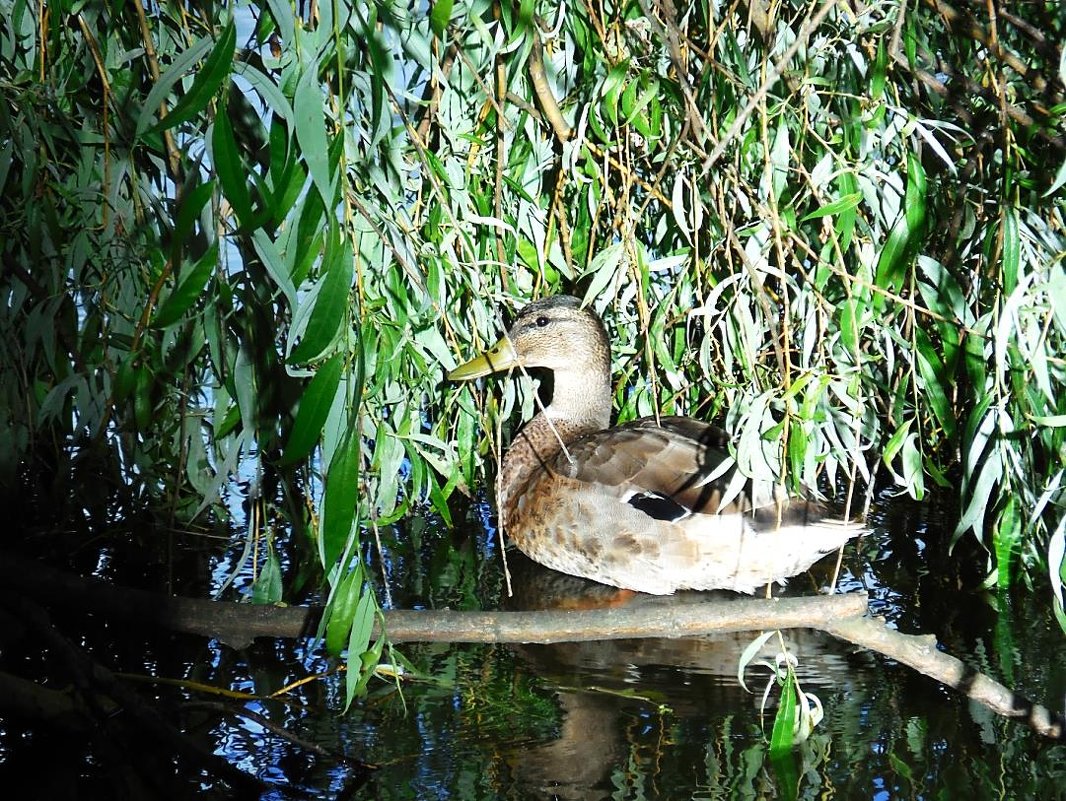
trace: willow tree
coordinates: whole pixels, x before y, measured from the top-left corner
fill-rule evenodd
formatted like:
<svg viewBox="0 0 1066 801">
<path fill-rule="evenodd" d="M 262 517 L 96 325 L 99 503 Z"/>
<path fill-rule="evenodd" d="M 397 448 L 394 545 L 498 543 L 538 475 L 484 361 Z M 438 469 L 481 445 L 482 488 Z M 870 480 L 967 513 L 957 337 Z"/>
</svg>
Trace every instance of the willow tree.
<svg viewBox="0 0 1066 801">
<path fill-rule="evenodd" d="M 735 433 L 734 458 L 747 473 L 837 492 L 855 510 L 879 479 L 920 500 L 934 483 L 959 494 L 957 533 L 987 545 L 989 582 L 1036 581 L 1062 621 L 1066 310 L 1062 38 L 1066 21 L 1057 1 L 1020 4 L 941 0 L 565 3 L 534 2 L 330 3 L 52 5 L 0 0 L 0 169 L 3 269 L 0 481 L 18 507 L 103 525 L 140 508 L 184 525 L 223 515 L 241 480 L 254 479 L 247 536 L 257 561 L 255 597 L 273 602 L 312 576 L 329 586 L 328 646 L 370 666 L 381 648 L 368 640 L 377 602 L 369 588 L 363 534 L 426 506 L 450 520 L 449 496 L 484 485 L 496 430 L 532 404 L 529 386 L 476 400 L 465 388 L 441 389 L 444 371 L 499 334 L 508 310 L 534 296 L 574 291 L 605 315 L 614 338 L 619 418 L 671 411 L 723 422 Z M 368 674 L 349 673 L 353 694 Z"/>
</svg>

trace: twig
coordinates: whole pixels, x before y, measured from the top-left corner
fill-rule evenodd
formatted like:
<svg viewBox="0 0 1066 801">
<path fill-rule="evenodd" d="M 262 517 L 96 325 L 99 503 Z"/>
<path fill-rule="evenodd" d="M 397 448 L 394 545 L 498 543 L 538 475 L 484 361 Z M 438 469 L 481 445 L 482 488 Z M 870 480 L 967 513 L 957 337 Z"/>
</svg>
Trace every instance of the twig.
<svg viewBox="0 0 1066 801">
<path fill-rule="evenodd" d="M 724 153 L 726 149 L 740 133 L 750 116 L 759 106 L 772 85 L 778 80 L 793 57 L 800 48 L 806 44 L 809 36 L 820 24 L 836 4 L 837 0 L 826 0 L 820 9 L 802 25 L 793 42 L 786 50 L 777 63 L 775 63 L 758 89 L 738 115 L 726 133 L 718 142 L 704 161 L 700 173 L 701 179 L 714 166 Z"/>
<path fill-rule="evenodd" d="M 544 68 L 542 46 L 539 35 L 534 33 L 533 42 L 528 61 L 528 70 L 534 93 L 545 117 L 552 127 L 559 140 L 565 142 L 571 137 L 572 133 L 562 114 L 557 101 L 548 83 Z"/>
</svg>

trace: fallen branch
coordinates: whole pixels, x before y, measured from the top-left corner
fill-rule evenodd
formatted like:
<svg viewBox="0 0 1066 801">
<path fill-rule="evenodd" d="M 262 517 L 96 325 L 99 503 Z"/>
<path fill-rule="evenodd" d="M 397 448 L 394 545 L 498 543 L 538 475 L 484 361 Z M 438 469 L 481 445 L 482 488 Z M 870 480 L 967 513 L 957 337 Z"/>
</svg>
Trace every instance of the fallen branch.
<svg viewBox="0 0 1066 801">
<path fill-rule="evenodd" d="M 723 600 L 719 597 L 712 600 L 683 604 L 654 604 L 597 609 L 489 612 L 423 611 L 396 610 L 385 612 L 385 629 L 392 642 L 530 643 L 547 644 L 551 643 L 642 638 L 678 638 L 730 632 L 801 628 L 826 629 L 838 618 L 861 616 L 867 608 L 866 593 L 795 598 Z"/>
<path fill-rule="evenodd" d="M 680 604 L 661 599 L 622 607 L 579 610 L 464 612 L 445 610 L 391 610 L 384 613 L 384 631 L 393 642 L 550 643 L 639 638 L 681 638 L 715 633 L 802 628 L 816 629 L 890 658 L 957 690 L 1001 716 L 1024 722 L 1043 736 L 1066 740 L 1063 715 L 1027 700 L 987 676 L 965 666 L 960 660 L 939 650 L 934 636 L 906 635 L 888 628 L 884 621 L 866 616 L 867 596 L 861 592 L 838 595 L 772 599 L 722 598 Z M 306 607 L 270 607 L 165 596 L 117 587 L 101 580 L 78 577 L 26 560 L 4 556 L 0 558 L 0 579 L 9 591 L 22 592 L 48 605 L 102 612 L 116 619 L 145 622 L 220 640 L 237 648 L 257 637 L 291 638 L 314 635 L 322 616 L 321 609 Z"/>
<path fill-rule="evenodd" d="M 634 638 L 676 638 L 724 632 L 801 628 L 825 629 L 836 619 L 863 615 L 867 607 L 866 594 L 855 594 L 772 599 L 724 598 L 681 604 L 668 601 L 603 609 L 476 612 L 441 610 L 391 610 L 384 612 L 384 631 L 392 642 L 547 643 Z M 216 639 L 235 648 L 247 647 L 257 637 L 290 639 L 315 635 L 323 612 L 319 607 L 276 607 L 178 597 L 120 587 L 99 579 L 76 576 L 35 562 L 6 556 L 0 557 L 0 581 L 8 588 L 36 598 L 40 603 L 82 611 L 91 609 L 113 618 Z"/>
</svg>

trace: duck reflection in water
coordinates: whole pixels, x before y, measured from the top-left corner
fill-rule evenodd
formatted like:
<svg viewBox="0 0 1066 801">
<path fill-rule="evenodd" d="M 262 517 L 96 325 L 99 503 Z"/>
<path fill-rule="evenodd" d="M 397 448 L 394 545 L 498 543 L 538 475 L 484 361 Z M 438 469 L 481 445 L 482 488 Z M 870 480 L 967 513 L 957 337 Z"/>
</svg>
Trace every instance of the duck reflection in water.
<svg viewBox="0 0 1066 801">
<path fill-rule="evenodd" d="M 549 742 L 517 749 L 508 758 L 515 781 L 533 797 L 571 800 L 608 798 L 616 791 L 615 780 L 633 769 L 633 748 L 647 752 L 647 741 L 634 742 L 634 729 L 667 729 L 681 717 L 722 717 L 735 710 L 747 717 L 761 705 L 761 693 L 749 694 L 738 685 L 736 676 L 741 653 L 760 632 L 742 632 L 676 639 L 595 640 L 544 645 L 516 645 L 511 648 L 550 686 L 554 684 L 561 717 L 557 738 Z M 628 592 L 547 569 L 511 550 L 508 556 L 514 594 L 504 605 L 510 610 L 558 610 L 648 606 L 661 607 L 665 617 L 675 605 L 697 603 L 729 603 L 738 597 L 730 592 L 688 592 L 664 597 Z M 857 678 L 843 647 L 827 635 L 809 630 L 783 631 L 785 645 L 801 659 L 797 672 L 805 689 L 848 684 Z M 781 644 L 773 637 L 757 658 L 773 662 Z M 748 672 L 749 687 L 761 690 L 769 672 Z M 649 775 L 659 769 L 658 760 L 651 760 Z"/>
</svg>

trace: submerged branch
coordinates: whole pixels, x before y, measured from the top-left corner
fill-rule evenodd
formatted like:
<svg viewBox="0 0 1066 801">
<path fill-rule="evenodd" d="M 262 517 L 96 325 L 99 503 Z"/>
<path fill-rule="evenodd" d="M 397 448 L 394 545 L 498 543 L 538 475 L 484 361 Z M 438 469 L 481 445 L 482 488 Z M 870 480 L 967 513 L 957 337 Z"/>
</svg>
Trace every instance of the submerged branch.
<svg viewBox="0 0 1066 801">
<path fill-rule="evenodd" d="M 444 610 L 392 610 L 384 612 L 385 632 L 393 642 L 550 643 L 643 638 L 673 639 L 717 633 L 799 628 L 816 629 L 899 662 L 962 693 L 999 715 L 1023 722 L 1039 734 L 1056 739 L 1066 739 L 1063 715 L 1031 702 L 939 649 L 934 636 L 905 635 L 888 627 L 883 620 L 867 616 L 867 597 L 864 592 L 839 595 L 769 599 L 736 598 L 673 604 L 656 603 L 609 608 L 574 610 L 471 612 Z M 273 607 L 175 597 L 118 587 L 98 579 L 82 578 L 31 561 L 0 555 L 0 580 L 11 590 L 32 596 L 45 604 L 83 611 L 102 612 L 117 619 L 131 620 L 217 639 L 233 647 L 244 647 L 257 637 L 292 638 L 314 635 L 321 619 L 321 609 L 309 607 Z"/>
<path fill-rule="evenodd" d="M 834 621 L 824 629 L 829 634 L 902 663 L 931 678 L 962 693 L 998 715 L 1024 722 L 1039 734 L 1056 739 L 1066 739 L 1063 716 L 1038 704 L 1034 704 L 988 676 L 966 666 L 961 660 L 939 649 L 934 635 L 907 635 L 889 628 L 882 619 L 858 616 Z"/>
</svg>

